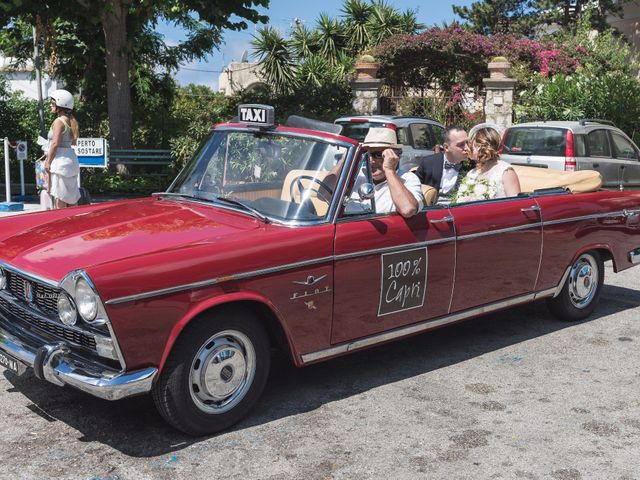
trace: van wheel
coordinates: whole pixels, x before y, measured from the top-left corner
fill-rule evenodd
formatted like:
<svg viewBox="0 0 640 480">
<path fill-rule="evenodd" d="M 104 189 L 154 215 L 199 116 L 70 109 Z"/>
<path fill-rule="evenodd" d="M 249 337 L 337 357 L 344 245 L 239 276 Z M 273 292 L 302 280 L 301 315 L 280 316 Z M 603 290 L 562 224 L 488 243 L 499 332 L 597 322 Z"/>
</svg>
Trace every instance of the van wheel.
<svg viewBox="0 0 640 480">
<path fill-rule="evenodd" d="M 264 388 L 270 368 L 270 354 L 268 336 L 261 324 L 251 315 L 243 311 L 225 309 L 197 320 L 186 328 L 177 341 L 152 392 L 156 407 L 166 421 L 182 432 L 196 436 L 211 434 L 227 428 L 242 419 L 256 402 Z"/>
<path fill-rule="evenodd" d="M 560 293 L 557 297 L 547 300 L 547 304 L 551 312 L 558 318 L 562 320 L 573 321 L 581 320 L 589 316 L 596 307 L 604 281 L 604 266 L 602 258 L 597 251 L 590 251 L 579 256 L 572 266 L 568 277 Z"/>
</svg>

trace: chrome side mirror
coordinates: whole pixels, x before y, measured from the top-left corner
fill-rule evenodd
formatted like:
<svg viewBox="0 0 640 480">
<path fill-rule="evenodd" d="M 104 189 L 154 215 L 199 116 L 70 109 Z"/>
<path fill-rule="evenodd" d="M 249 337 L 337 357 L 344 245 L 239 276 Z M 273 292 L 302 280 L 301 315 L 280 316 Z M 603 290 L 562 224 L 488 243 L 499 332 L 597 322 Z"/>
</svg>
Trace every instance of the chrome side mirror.
<svg viewBox="0 0 640 480">
<path fill-rule="evenodd" d="M 361 201 L 366 200 L 370 200 L 374 198 L 375 192 L 374 186 L 370 183 L 365 183 L 361 185 L 360 186 L 358 190 L 359 197 Z"/>
</svg>

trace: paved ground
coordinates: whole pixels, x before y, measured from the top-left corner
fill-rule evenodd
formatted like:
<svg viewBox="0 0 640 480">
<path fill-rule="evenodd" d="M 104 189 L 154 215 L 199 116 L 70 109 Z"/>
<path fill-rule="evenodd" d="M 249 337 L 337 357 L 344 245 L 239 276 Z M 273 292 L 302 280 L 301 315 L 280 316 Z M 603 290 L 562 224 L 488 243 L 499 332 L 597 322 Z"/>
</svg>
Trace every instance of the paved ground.
<svg viewBox="0 0 640 480">
<path fill-rule="evenodd" d="M 6 372 L 0 373 L 0 479 L 61 478 L 103 480 L 198 478 L 253 479 L 553 479 L 640 479 L 640 267 L 615 275 L 608 266 L 604 297 L 590 320 L 572 325 L 551 319 L 543 303 L 529 305 L 299 370 L 277 359 L 265 394 L 251 416 L 232 430 L 209 438 L 193 439 L 167 428 L 147 397 L 109 403 L 66 388 L 45 385 L 29 375 L 18 378 Z"/>
</svg>

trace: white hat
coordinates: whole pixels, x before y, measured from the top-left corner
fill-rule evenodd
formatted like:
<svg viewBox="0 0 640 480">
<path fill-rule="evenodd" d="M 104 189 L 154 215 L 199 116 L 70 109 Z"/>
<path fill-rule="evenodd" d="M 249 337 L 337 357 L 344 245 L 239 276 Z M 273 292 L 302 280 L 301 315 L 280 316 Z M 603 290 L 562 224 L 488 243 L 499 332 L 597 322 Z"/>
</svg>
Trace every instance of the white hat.
<svg viewBox="0 0 640 480">
<path fill-rule="evenodd" d="M 369 129 L 362 146 L 369 147 L 381 147 L 395 149 L 402 149 L 402 145 L 398 144 L 395 130 L 388 128 L 373 127 Z"/>
<path fill-rule="evenodd" d="M 471 128 L 469 132 L 469 136 L 470 138 L 479 130 L 483 128 L 487 128 L 495 130 L 498 134 L 500 138 L 502 138 L 504 133 L 504 128 L 494 123 L 480 123 Z"/>
<path fill-rule="evenodd" d="M 72 94 L 66 90 L 60 89 L 54 91 L 50 94 L 50 98 L 53 99 L 57 107 L 72 110 L 74 105 L 74 100 Z"/>
</svg>

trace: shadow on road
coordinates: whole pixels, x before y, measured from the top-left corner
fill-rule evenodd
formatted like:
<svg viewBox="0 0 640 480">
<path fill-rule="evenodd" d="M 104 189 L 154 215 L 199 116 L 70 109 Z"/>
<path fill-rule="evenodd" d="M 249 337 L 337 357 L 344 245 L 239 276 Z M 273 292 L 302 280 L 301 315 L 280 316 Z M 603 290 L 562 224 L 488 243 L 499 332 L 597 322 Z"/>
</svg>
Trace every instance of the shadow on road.
<svg viewBox="0 0 640 480">
<path fill-rule="evenodd" d="M 389 384 L 462 362 L 478 356 L 576 325 L 555 320 L 548 312 L 543 302 L 537 302 L 440 329 L 404 340 L 381 346 L 301 369 L 294 368 L 284 357 L 275 357 L 267 387 L 259 403 L 246 419 L 231 430 L 237 431 L 317 409 L 327 403 L 344 399 L 383 385 Z M 101 442 L 131 457 L 153 457 L 179 450 L 202 440 L 186 436 L 170 428 L 157 413 L 149 396 L 140 397 L 113 402 L 103 401 L 69 388 L 59 388 L 36 379 L 30 372 L 18 377 L 5 371 L 5 376 L 14 387 L 9 390 L 25 396 L 33 403 L 28 408 L 51 422 L 63 422 L 79 432 L 79 440 L 85 442 Z M 640 291 L 605 284 L 602 299 L 596 311 L 586 322 L 640 306 Z M 403 400 L 398 398 L 399 407 Z"/>
</svg>

